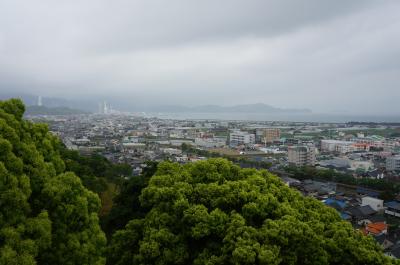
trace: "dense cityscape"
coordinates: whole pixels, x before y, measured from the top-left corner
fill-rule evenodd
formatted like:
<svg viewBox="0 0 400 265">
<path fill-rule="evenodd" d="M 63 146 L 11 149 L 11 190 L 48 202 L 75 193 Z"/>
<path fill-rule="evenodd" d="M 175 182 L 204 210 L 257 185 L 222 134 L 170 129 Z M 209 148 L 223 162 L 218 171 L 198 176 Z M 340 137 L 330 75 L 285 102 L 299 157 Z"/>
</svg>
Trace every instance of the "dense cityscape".
<svg viewBox="0 0 400 265">
<path fill-rule="evenodd" d="M 67 148 L 71 150 L 76 150 L 83 155 L 100 154 L 113 163 L 126 163 L 132 167 L 132 175 L 124 178 L 134 178 L 142 173 L 147 161 L 171 161 L 184 164 L 214 157 L 226 158 L 243 167 L 266 169 L 278 175 L 288 185 L 297 189 L 307 196 L 314 197 L 338 211 L 343 219 L 351 222 L 356 229 L 360 229 L 364 234 L 373 236 L 389 255 L 400 258 L 400 212 L 400 123 L 385 124 L 356 122 L 340 123 L 267 122 L 224 120 L 183 120 L 163 119 L 132 114 L 122 114 L 109 108 L 106 103 L 101 103 L 97 114 L 63 115 L 41 115 L 27 116 L 30 121 L 47 123 L 52 133 L 60 137 Z"/>
</svg>

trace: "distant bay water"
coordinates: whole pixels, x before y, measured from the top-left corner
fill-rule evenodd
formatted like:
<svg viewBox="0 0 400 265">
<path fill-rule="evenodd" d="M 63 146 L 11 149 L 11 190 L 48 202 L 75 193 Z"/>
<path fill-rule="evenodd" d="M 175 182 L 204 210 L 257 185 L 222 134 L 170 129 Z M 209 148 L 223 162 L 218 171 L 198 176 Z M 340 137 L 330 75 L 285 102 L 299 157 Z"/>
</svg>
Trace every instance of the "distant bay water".
<svg viewBox="0 0 400 265">
<path fill-rule="evenodd" d="M 386 116 L 358 115 L 328 114 L 306 113 L 275 113 L 271 114 L 257 113 L 200 113 L 182 112 L 180 113 L 146 113 L 146 116 L 156 117 L 164 119 L 193 120 L 202 120 L 206 119 L 215 120 L 229 120 L 252 121 L 274 121 L 297 122 L 318 122 L 339 123 L 352 122 L 350 121 L 359 122 L 394 123 L 400 122 L 400 115 Z"/>
</svg>

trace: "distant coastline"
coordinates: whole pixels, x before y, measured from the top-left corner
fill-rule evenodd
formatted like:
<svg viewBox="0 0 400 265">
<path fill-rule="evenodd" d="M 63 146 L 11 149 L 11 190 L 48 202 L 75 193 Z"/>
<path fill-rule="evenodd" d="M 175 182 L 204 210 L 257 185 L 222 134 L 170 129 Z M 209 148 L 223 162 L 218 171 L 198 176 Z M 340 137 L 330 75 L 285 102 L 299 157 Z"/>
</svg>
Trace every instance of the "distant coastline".
<svg viewBox="0 0 400 265">
<path fill-rule="evenodd" d="M 309 114 L 313 112 L 309 109 L 303 108 L 299 109 L 295 108 L 280 108 L 272 106 L 262 103 L 258 103 L 254 104 L 248 104 L 229 106 L 209 105 L 191 106 L 167 105 L 163 105 L 150 108 L 149 111 L 153 112 L 170 113 L 183 113 L 181 112 L 190 113 L 260 113 L 258 114 L 267 113 L 278 113 L 282 114 L 293 113 L 298 113 Z"/>
<path fill-rule="evenodd" d="M 234 112 L 224 113 L 215 113 L 205 112 L 201 113 L 187 112 L 174 113 L 170 112 L 150 112 L 145 115 L 149 116 L 168 119 L 196 119 L 201 120 L 205 119 L 218 120 L 255 121 L 274 121 L 297 122 L 304 122 L 339 123 L 358 122 L 389 123 L 400 123 L 400 116 L 396 115 L 390 116 L 346 115 L 334 114 L 303 113 L 246 113 L 240 112 L 232 113 Z"/>
</svg>

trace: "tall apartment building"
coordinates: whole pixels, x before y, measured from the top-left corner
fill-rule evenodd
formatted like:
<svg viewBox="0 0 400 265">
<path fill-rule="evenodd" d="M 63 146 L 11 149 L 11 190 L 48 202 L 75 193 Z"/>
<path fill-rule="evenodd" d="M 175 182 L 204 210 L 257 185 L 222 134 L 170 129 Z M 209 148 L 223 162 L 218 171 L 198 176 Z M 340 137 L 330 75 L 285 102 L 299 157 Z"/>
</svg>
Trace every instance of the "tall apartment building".
<svg viewBox="0 0 400 265">
<path fill-rule="evenodd" d="M 280 129 L 276 128 L 268 128 L 263 130 L 262 142 L 265 143 L 271 143 L 280 140 Z"/>
<path fill-rule="evenodd" d="M 230 133 L 230 137 L 229 140 L 230 146 L 236 146 L 241 145 L 254 144 L 255 142 L 255 135 L 247 132 L 240 131 L 237 131 Z"/>
<path fill-rule="evenodd" d="M 400 155 L 395 155 L 397 156 L 388 157 L 386 160 L 386 169 L 389 171 L 400 171 Z"/>
<path fill-rule="evenodd" d="M 300 145 L 296 146 L 289 146 L 288 149 L 288 160 L 290 164 L 295 164 L 293 165 L 300 166 L 311 165 L 311 166 L 315 165 L 316 160 L 315 147 L 314 145 Z"/>
</svg>

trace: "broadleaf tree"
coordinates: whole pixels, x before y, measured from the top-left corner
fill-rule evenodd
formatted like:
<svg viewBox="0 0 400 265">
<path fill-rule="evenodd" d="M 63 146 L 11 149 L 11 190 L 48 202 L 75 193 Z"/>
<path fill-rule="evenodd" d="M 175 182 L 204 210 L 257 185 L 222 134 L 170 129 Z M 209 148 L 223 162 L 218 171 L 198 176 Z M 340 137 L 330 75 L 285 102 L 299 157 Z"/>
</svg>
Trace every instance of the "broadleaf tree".
<svg viewBox="0 0 400 265">
<path fill-rule="evenodd" d="M 100 207 L 100 201 L 97 195 L 84 187 L 79 177 L 70 172 L 65 172 L 65 165 L 60 156 L 60 141 L 50 133 L 46 125 L 42 124 L 34 124 L 23 119 L 24 106 L 21 100 L 12 99 L 7 101 L 0 101 L 0 265 L 63 264 L 105 264 L 104 252 L 106 241 L 104 233 L 100 229 L 97 213 Z"/>
<path fill-rule="evenodd" d="M 298 192 L 288 187 L 277 177 L 264 170 L 242 169 L 224 159 L 211 159 L 184 165 L 168 162 L 159 163 L 157 172 L 150 180 L 148 186 L 143 189 L 140 196 L 141 205 L 149 210 L 143 218 L 132 219 L 125 228 L 115 232 L 108 249 L 108 263 L 119 265 L 142 264 L 210 264 L 373 264 L 395 264 L 395 260 L 384 255 L 381 248 L 372 239 L 353 229 L 350 223 L 343 221 L 335 210 L 327 207 L 317 200 L 303 196 Z"/>
</svg>

